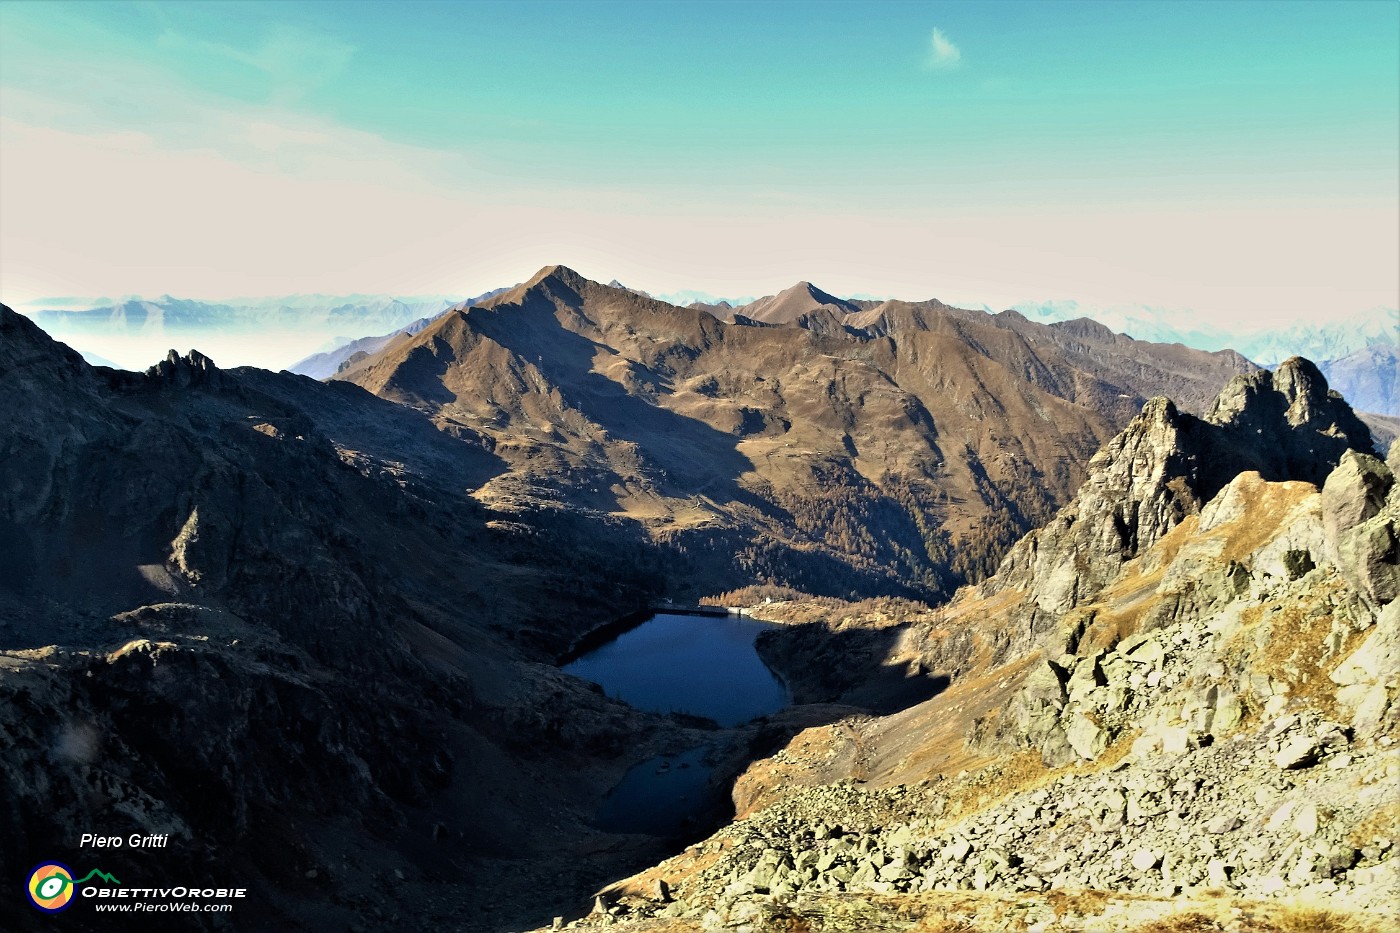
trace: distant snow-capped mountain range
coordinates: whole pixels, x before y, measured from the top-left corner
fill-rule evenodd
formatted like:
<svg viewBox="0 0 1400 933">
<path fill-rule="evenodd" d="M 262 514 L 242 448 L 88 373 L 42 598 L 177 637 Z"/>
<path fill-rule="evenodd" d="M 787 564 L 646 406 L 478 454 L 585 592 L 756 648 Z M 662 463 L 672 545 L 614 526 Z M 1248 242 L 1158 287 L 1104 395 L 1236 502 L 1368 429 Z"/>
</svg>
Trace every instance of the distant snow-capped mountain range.
<svg viewBox="0 0 1400 933">
<path fill-rule="evenodd" d="M 1050 323 L 1087 317 L 1137 339 L 1157 342 L 1178 343 L 1204 350 L 1234 349 L 1260 365 L 1272 366 L 1291 356 L 1303 356 L 1316 361 L 1337 359 L 1372 346 L 1396 346 L 1400 341 L 1400 320 L 1395 309 L 1376 309 L 1334 319 L 1322 324 L 1295 323 L 1281 328 L 1183 325 L 1183 315 L 1173 311 L 1145 306 L 1126 309 L 1084 307 L 1074 300 L 1016 304 L 1012 308 L 1035 322 Z"/>
</svg>

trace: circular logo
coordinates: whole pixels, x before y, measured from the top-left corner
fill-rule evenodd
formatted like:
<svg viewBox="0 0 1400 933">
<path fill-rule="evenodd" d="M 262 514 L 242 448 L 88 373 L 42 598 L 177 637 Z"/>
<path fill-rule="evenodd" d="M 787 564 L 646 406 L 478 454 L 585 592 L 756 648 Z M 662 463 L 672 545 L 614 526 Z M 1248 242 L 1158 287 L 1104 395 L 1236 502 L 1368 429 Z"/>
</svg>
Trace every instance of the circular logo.
<svg viewBox="0 0 1400 933">
<path fill-rule="evenodd" d="M 30 874 L 27 886 L 27 893 L 32 904 L 38 909 L 47 913 L 55 913 L 63 910 L 70 906 L 74 896 L 74 888 L 71 869 L 61 863 L 47 862 L 36 867 Z"/>
</svg>

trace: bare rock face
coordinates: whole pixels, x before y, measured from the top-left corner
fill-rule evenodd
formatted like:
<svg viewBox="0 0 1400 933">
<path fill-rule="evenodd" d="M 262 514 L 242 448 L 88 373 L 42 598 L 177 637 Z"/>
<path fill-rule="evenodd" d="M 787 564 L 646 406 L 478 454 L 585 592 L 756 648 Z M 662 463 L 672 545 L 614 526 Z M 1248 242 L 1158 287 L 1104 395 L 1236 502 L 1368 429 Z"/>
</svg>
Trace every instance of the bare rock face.
<svg viewBox="0 0 1400 933">
<path fill-rule="evenodd" d="M 1251 373 L 1233 378 L 1202 420 L 1180 411 L 1166 398 L 1151 399 L 1130 425 L 1091 459 L 1088 477 L 1073 501 L 1043 528 L 1028 535 L 1011 550 L 995 577 L 978 589 L 984 596 L 1015 589 L 1026 592 L 1041 616 L 1029 627 L 1031 636 L 1047 631 L 1046 617 L 1062 615 L 1075 606 L 1093 599 L 1127 562 L 1147 550 L 1186 517 L 1195 513 L 1240 474 L 1251 470 L 1267 481 L 1303 480 L 1320 486 L 1336 465 L 1350 456 L 1350 465 L 1336 481 L 1331 497 L 1338 524 L 1353 524 L 1376 511 L 1389 488 L 1376 471 L 1380 461 L 1355 451 L 1371 449 L 1370 433 L 1310 362 L 1294 357 L 1274 372 Z M 1378 555 L 1374 561 L 1387 561 L 1386 533 L 1370 529 L 1367 542 L 1348 545 Z"/>
<path fill-rule="evenodd" d="M 1329 534 L 1335 535 L 1373 517 L 1384 507 L 1387 494 L 1393 482 L 1391 471 L 1378 459 L 1369 455 L 1349 450 L 1343 456 L 1338 466 L 1327 479 L 1323 487 L 1325 518 Z"/>
<path fill-rule="evenodd" d="M 176 350 L 172 349 L 165 360 L 149 368 L 146 372 L 148 380 L 181 388 L 193 386 L 205 386 L 216 389 L 222 382 L 221 371 L 216 367 L 213 361 L 196 350 L 192 350 L 184 356 L 180 356 Z"/>
<path fill-rule="evenodd" d="M 1376 458 L 1348 450 L 1337 469 L 1327 479 L 1322 489 L 1324 530 L 1333 559 L 1344 567 L 1357 587 L 1377 604 L 1388 602 L 1400 594 L 1400 535 L 1393 520 L 1381 516 L 1395 482 L 1391 469 Z"/>
<path fill-rule="evenodd" d="M 1091 460 L 1090 475 L 1074 500 L 1043 529 L 1029 536 L 1009 554 L 991 588 L 1016 587 L 1034 591 L 1035 604 L 1047 613 L 1062 613 L 1097 592 L 1125 560 L 1154 543 L 1185 516 L 1200 508 L 1192 484 L 1200 468 L 1189 415 L 1182 415 L 1168 399 L 1151 399 L 1138 417 Z"/>
<path fill-rule="evenodd" d="M 1320 485 L 1346 450 L 1371 451 L 1370 433 L 1341 396 L 1329 389 L 1326 379 L 1312 362 L 1295 356 L 1281 363 L 1277 370 L 1246 374 L 1233 378 L 1204 417 L 1206 421 L 1224 428 L 1232 444 L 1236 473 L 1244 469 L 1257 469 L 1266 480 L 1298 479 Z"/>
</svg>

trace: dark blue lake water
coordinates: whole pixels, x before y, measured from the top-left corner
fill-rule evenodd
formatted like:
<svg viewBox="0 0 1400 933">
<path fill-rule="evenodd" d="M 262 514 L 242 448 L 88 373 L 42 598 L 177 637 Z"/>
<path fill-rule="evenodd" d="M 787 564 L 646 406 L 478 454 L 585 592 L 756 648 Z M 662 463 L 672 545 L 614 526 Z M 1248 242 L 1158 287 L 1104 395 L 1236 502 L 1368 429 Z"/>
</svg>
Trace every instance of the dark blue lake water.
<svg viewBox="0 0 1400 933">
<path fill-rule="evenodd" d="M 746 618 L 669 614 L 658 614 L 563 668 L 564 672 L 598 683 L 608 695 L 643 710 L 665 713 L 676 711 L 709 718 L 724 726 L 734 726 L 777 711 L 788 705 L 787 691 L 759 657 L 753 645 L 758 634 L 774 624 Z"/>
<path fill-rule="evenodd" d="M 642 833 L 665 837 L 684 836 L 696 830 L 694 819 L 716 805 L 724 796 L 722 789 L 708 783 L 713 768 L 704 762 L 708 747 L 702 746 L 680 754 L 656 757 L 634 766 L 604 800 L 595 818 L 596 825 L 610 832 L 623 833 Z"/>
</svg>

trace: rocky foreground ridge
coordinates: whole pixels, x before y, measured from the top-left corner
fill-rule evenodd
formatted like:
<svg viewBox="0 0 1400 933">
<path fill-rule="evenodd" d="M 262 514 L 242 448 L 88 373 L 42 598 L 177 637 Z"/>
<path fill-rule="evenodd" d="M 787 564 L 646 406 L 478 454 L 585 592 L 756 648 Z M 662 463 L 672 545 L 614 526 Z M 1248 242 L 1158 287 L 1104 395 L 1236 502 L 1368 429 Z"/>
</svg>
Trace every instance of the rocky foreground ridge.
<svg viewBox="0 0 1400 933">
<path fill-rule="evenodd" d="M 492 514 L 462 492 L 493 461 L 489 453 L 357 388 L 257 370 L 222 370 L 200 353 L 173 354 L 142 374 L 95 368 L 21 316 L 0 305 L 0 663 L 0 874 L 17 885 L 43 859 L 85 866 L 95 857 L 79 835 L 169 835 L 166 849 L 103 851 L 100 867 L 130 884 L 170 881 L 246 885 L 251 895 L 234 916 L 146 915 L 140 929 L 344 930 L 356 924 L 387 928 L 408 915 L 421 925 L 500 930 L 556 908 L 512 893 L 544 865 L 561 904 L 584 895 L 603 879 L 665 854 L 653 839 L 608 837 L 586 819 L 637 756 L 660 744 L 698 741 L 671 720 L 634 711 L 555 669 L 551 658 L 600 618 L 643 601 L 647 579 L 627 569 L 615 537 L 601 565 L 596 544 L 564 522 Z M 0 930 L 44 929 L 51 922 L 18 897 L 0 898 Z M 61 919 L 69 930 L 114 928 L 81 903 Z"/>
<path fill-rule="evenodd" d="M 1400 600 L 1400 444 L 1385 462 L 1367 454 L 1351 413 L 1310 364 L 1299 360 L 1234 381 L 1203 420 L 1156 399 L 1100 453 L 1074 502 L 1012 549 L 997 574 L 940 609 L 907 618 L 882 667 L 951 678 L 947 691 L 889 717 L 854 714 L 842 723 L 806 731 L 741 777 L 733 792 L 742 818 L 671 861 L 603 891 L 594 912 L 569 925 L 644 930 L 1120 930 L 1167 931 L 1380 930 L 1400 920 Z M 835 612 L 821 626 L 836 633 L 891 622 Z M 775 617 L 792 616 L 791 607 L 768 606 Z"/>
</svg>

